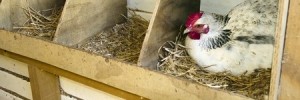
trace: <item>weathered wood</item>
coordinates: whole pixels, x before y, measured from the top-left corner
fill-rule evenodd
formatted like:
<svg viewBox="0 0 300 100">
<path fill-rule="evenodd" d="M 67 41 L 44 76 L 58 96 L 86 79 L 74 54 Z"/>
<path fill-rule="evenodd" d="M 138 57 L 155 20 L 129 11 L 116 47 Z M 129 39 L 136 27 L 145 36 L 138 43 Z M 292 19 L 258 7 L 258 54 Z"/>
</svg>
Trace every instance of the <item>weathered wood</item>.
<svg viewBox="0 0 300 100">
<path fill-rule="evenodd" d="M 60 92 L 59 81 L 58 76 L 55 75 L 42 70 L 37 68 L 36 66 L 29 65 L 28 67 L 30 79 L 31 88 L 32 92 L 32 96 L 34 100 L 61 100 L 60 96 Z"/>
<path fill-rule="evenodd" d="M 161 45 L 166 41 L 175 40 L 175 38 L 179 32 L 180 26 L 184 24 L 187 17 L 189 13 L 199 11 L 200 3 L 198 0 L 158 0 L 156 7 L 152 16 L 153 17 L 149 24 L 148 31 L 145 37 L 142 48 L 139 58 L 138 65 L 141 66 L 146 67 L 151 67 L 152 69 L 156 66 L 158 58 L 158 50 Z"/>
<path fill-rule="evenodd" d="M 300 25 L 299 27 L 300 21 L 300 11 L 299 13 L 300 5 L 300 1 L 298 0 L 289 0 L 289 7 L 286 34 L 284 52 L 283 54 L 282 69 L 280 80 L 280 90 L 279 99 L 282 100 L 299 100 L 300 98 L 300 66 L 299 68 L 300 62 L 300 52 L 298 49 L 300 46 Z"/>
<path fill-rule="evenodd" d="M 231 100 L 244 100 L 249 98 L 234 94 L 221 90 L 212 89 L 208 87 L 200 85 L 196 83 L 190 82 L 186 80 L 178 79 L 172 76 L 163 75 L 163 74 L 151 71 L 132 65 L 120 62 L 99 56 L 91 54 L 63 46 L 51 43 L 41 40 L 5 31 L 0 30 L 0 48 L 18 54 L 46 63 L 71 72 L 117 88 L 148 98 L 158 100 L 175 99 L 179 99 L 200 100 L 198 99 L 207 100 L 222 100 L 226 99 Z"/>
<path fill-rule="evenodd" d="M 86 39 L 91 36 L 95 35 L 95 34 L 100 32 L 109 27 L 111 27 L 118 23 L 125 21 L 123 16 L 121 15 L 126 15 L 127 11 L 126 6 L 127 3 L 126 0 L 67 0 L 64 9 L 62 13 L 61 19 L 58 25 L 54 39 L 54 41 L 65 45 L 70 46 L 74 45 Z"/>
<path fill-rule="evenodd" d="M 37 61 L 33 59 L 29 58 L 16 54 L 0 49 L 0 54 L 14 59 L 19 61 L 24 62 L 33 66 L 37 67 L 42 70 L 49 72 L 56 75 L 64 77 L 86 85 L 94 88 L 114 95 L 128 100 L 135 100 L 139 99 L 143 100 L 146 99 L 146 98 L 121 90 L 99 82 L 79 75 L 62 69 L 56 67 L 48 64 Z"/>
<path fill-rule="evenodd" d="M 286 26 L 287 15 L 288 7 L 288 0 L 279 0 L 278 8 L 279 8 L 278 18 L 276 27 L 275 42 L 272 64 L 272 68 L 270 86 L 269 96 L 269 100 L 277 100 L 279 91 L 279 85 L 281 70 L 281 66 L 283 51 L 284 42 Z"/>
<path fill-rule="evenodd" d="M 0 68 L 4 68 L 3 69 L 11 71 L 17 74 L 25 77 L 29 77 L 28 69 L 28 65 L 25 63 L 18 61 L 2 55 L 0 55 Z"/>
<path fill-rule="evenodd" d="M 69 94 L 78 98 L 85 100 L 100 100 L 98 99 L 105 100 L 129 100 L 140 99 L 138 98 L 130 98 L 132 99 L 126 98 L 128 99 L 121 98 L 116 96 L 99 90 L 80 83 L 66 78 L 64 77 L 59 77 L 60 83 L 60 85 L 63 91 L 65 92 L 64 95 Z M 79 90 L 81 91 L 78 91 Z"/>
<path fill-rule="evenodd" d="M 4 90 L 9 93 L 20 98 L 22 98 L 26 100 L 31 99 L 32 99 L 32 97 L 30 85 L 29 81 L 23 79 L 15 76 L 9 73 L 2 71 L 0 71 L 0 90 L 2 91 Z"/>
</svg>

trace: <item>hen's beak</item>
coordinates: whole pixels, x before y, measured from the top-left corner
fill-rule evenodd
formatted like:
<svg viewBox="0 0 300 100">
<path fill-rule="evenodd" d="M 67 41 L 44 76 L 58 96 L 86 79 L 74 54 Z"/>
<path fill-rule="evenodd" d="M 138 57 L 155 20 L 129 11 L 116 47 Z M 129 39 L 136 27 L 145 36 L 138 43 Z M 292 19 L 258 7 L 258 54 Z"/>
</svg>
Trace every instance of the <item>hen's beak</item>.
<svg viewBox="0 0 300 100">
<path fill-rule="evenodd" d="M 191 30 L 191 28 L 186 28 L 183 33 L 184 34 L 186 34 L 190 32 Z"/>
</svg>

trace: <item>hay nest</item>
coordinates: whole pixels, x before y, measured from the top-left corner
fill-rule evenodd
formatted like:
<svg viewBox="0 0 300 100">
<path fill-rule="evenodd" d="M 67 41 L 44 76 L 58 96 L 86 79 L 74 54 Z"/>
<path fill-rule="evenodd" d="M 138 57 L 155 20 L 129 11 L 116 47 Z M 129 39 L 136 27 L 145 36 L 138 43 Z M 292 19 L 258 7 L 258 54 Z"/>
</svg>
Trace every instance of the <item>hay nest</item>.
<svg viewBox="0 0 300 100">
<path fill-rule="evenodd" d="M 140 52 L 145 35 L 149 22 L 145 19 L 138 15 L 134 12 L 130 12 L 131 17 L 125 17 L 127 21 L 124 23 L 115 25 L 113 28 L 106 31 L 100 33 L 93 37 L 89 40 L 83 44 L 79 44 L 78 47 L 79 48 L 92 53 L 104 55 L 105 57 L 112 58 L 117 58 L 117 59 L 131 63 L 137 63 L 137 62 Z"/>
<path fill-rule="evenodd" d="M 190 80 L 195 81 L 199 83 L 213 88 L 217 88 L 227 90 L 236 93 L 240 94 L 256 99 L 262 100 L 268 95 L 270 82 L 271 73 L 271 69 L 257 69 L 252 73 L 246 75 L 246 73 L 242 75 L 238 76 L 233 75 L 228 72 L 213 73 L 208 71 L 204 68 L 199 66 L 189 57 L 185 47 L 183 46 L 182 37 L 184 36 L 178 36 L 176 40 L 176 42 L 170 41 L 166 42 L 160 49 L 159 51 L 159 55 L 160 59 L 157 67 L 158 69 L 166 74 L 170 74 L 176 76 L 186 78 Z"/>
<path fill-rule="evenodd" d="M 59 8 L 55 7 L 51 9 L 44 10 L 38 11 L 30 7 L 26 7 L 28 8 L 22 8 L 25 14 L 28 19 L 22 26 L 14 26 L 13 29 L 15 32 L 23 34 L 29 36 L 45 39 L 50 40 L 52 40 L 54 36 L 61 14 L 62 10 L 62 8 Z"/>
</svg>

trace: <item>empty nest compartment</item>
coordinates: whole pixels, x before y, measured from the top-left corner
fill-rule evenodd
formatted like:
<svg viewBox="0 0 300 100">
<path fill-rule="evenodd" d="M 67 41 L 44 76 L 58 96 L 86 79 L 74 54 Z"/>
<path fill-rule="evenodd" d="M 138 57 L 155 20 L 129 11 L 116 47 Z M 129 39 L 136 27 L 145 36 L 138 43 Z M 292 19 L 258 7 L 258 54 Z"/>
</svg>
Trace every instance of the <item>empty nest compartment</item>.
<svg viewBox="0 0 300 100">
<path fill-rule="evenodd" d="M 113 58 L 119 59 L 119 60 L 127 62 L 136 64 L 140 53 L 145 35 L 148 27 L 149 21 L 137 14 L 133 11 L 129 11 L 129 17 L 123 16 L 126 20 L 126 22 L 125 23 L 117 24 L 111 28 L 97 34 L 86 41 L 77 45 L 77 47 L 86 51 L 97 54 L 103 55 L 104 57 Z"/>
<path fill-rule="evenodd" d="M 66 2 L 64 1 L 58 1 L 48 9 L 44 9 L 40 10 L 35 7 L 28 6 L 31 5 L 27 2 L 26 6 L 21 8 L 26 17 L 26 19 L 25 23 L 17 25 L 13 25 L 13 30 L 11 31 L 25 35 L 34 37 L 48 40 L 52 41 L 56 31 L 57 26 L 59 22 L 61 14 L 63 10 L 63 4 Z"/>
</svg>

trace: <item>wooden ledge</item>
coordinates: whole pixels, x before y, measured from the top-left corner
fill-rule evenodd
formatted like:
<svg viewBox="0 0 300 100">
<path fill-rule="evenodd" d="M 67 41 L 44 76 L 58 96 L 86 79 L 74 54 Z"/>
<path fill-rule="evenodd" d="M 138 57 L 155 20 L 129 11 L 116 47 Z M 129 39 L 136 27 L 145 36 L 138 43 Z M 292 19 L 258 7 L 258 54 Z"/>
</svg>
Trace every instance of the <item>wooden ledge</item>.
<svg viewBox="0 0 300 100">
<path fill-rule="evenodd" d="M 164 75 L 160 73 L 148 70 L 143 68 L 128 64 L 105 58 L 101 56 L 97 56 L 92 54 L 53 43 L 30 37 L 2 30 L 0 30 L 0 48 L 29 58 L 49 64 L 61 69 L 66 70 L 79 75 L 126 91 L 148 98 L 157 100 L 166 99 L 179 99 L 200 100 L 244 100 L 249 98 L 220 90 L 213 89 L 188 81 L 175 78 L 175 77 Z"/>
</svg>

